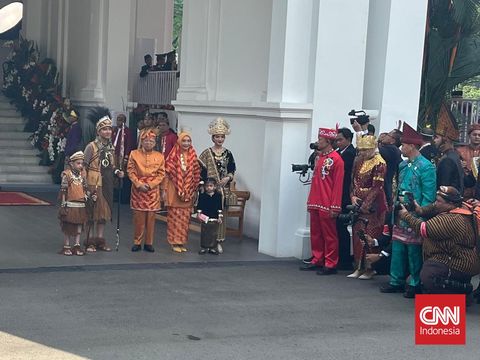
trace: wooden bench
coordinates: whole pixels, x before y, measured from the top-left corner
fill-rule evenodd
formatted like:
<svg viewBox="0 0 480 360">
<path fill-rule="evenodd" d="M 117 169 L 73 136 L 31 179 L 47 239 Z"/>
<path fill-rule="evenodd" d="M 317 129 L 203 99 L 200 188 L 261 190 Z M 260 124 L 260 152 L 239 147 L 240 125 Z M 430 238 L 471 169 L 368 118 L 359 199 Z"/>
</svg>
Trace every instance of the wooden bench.
<svg viewBox="0 0 480 360">
<path fill-rule="evenodd" d="M 238 218 L 238 226 L 234 228 L 227 227 L 227 235 L 237 236 L 241 237 L 243 234 L 244 214 L 246 203 L 250 197 L 250 191 L 231 190 L 237 195 L 237 205 L 233 205 L 229 206 L 227 213 L 227 218 Z M 190 230 L 196 232 L 200 232 L 201 228 L 200 223 L 193 219 L 191 219 L 189 227 Z M 166 210 L 156 214 L 156 220 L 158 220 L 166 223 L 167 219 Z"/>
</svg>

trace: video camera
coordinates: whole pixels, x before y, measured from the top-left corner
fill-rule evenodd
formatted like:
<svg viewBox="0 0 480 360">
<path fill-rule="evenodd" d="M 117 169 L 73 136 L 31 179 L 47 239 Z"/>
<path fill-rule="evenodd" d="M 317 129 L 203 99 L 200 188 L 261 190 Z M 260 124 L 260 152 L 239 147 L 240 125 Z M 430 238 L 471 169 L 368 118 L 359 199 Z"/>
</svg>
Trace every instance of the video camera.
<svg viewBox="0 0 480 360">
<path fill-rule="evenodd" d="M 394 207 L 395 211 L 397 211 L 401 209 L 401 205 L 403 205 L 407 211 L 411 212 L 415 211 L 415 206 L 413 193 L 409 191 L 402 191 L 398 196 L 398 198 L 396 202 L 395 200 Z"/>
<path fill-rule="evenodd" d="M 300 176 L 300 181 L 305 184 L 308 184 L 310 180 L 310 176 L 307 177 L 307 179 L 303 179 L 307 174 L 309 170 L 313 171 L 315 166 L 315 160 L 316 156 L 315 151 L 317 151 L 318 149 L 318 144 L 316 143 L 309 143 L 309 148 L 314 151 L 310 156 L 309 159 L 309 163 L 307 164 L 292 164 L 292 172 L 298 173 Z"/>
<path fill-rule="evenodd" d="M 360 217 L 359 208 L 360 210 L 361 203 L 358 205 L 354 205 L 354 204 L 345 206 L 347 211 L 348 209 L 348 213 L 339 214 L 338 219 L 346 225 L 352 225 L 352 226 L 359 221 L 361 221 L 365 224 L 365 228 L 368 224 L 368 219 Z"/>
<path fill-rule="evenodd" d="M 358 124 L 363 125 L 367 124 L 370 120 L 370 117 L 366 113 L 364 110 L 356 111 L 357 110 L 352 110 L 347 114 L 351 117 L 350 120 L 351 125 L 353 125 L 353 124 L 356 120 Z"/>
</svg>

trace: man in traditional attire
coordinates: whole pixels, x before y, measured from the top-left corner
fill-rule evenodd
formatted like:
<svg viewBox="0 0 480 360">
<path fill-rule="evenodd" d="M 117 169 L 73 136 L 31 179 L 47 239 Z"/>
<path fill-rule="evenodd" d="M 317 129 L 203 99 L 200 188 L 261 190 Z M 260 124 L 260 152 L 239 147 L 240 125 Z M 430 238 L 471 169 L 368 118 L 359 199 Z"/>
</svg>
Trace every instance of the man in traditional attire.
<svg viewBox="0 0 480 360">
<path fill-rule="evenodd" d="M 467 146 L 458 147 L 457 151 L 459 155 L 464 172 L 464 183 L 465 187 L 463 197 L 467 199 L 473 198 L 475 189 L 476 179 L 478 175 L 478 168 L 480 157 L 480 124 L 471 124 L 468 130 L 469 142 Z"/>
<path fill-rule="evenodd" d="M 423 142 L 419 150 L 422 155 L 423 156 L 428 160 L 435 164 L 438 152 L 436 148 L 433 144 L 434 130 L 428 127 L 426 127 L 422 129 L 420 133 L 422 137 Z"/>
<path fill-rule="evenodd" d="M 177 135 L 170 127 L 168 116 L 165 112 L 160 112 L 156 114 L 156 125 L 158 132 L 155 149 L 163 154 L 165 158 L 167 157 L 175 145 L 178 139 Z"/>
<path fill-rule="evenodd" d="M 90 193 L 96 195 L 96 201 L 90 204 L 87 210 L 89 214 L 87 237 L 85 244 L 88 252 L 94 252 L 98 250 L 107 251 L 111 251 L 106 242 L 104 235 L 104 231 L 106 222 L 111 220 L 112 215 L 113 201 L 114 175 L 119 178 L 123 178 L 124 172 L 115 166 L 114 148 L 111 142 L 112 124 L 111 118 L 107 115 L 100 118 L 96 125 L 97 138 L 86 146 L 85 151 L 85 160 L 87 185 Z M 95 236 L 92 237 L 94 225 L 96 228 Z"/>
<path fill-rule="evenodd" d="M 341 156 L 344 163 L 344 175 L 342 197 L 342 213 L 348 213 L 346 206 L 351 204 L 350 193 L 350 188 L 352 175 L 353 165 L 356 155 L 356 151 L 354 147 L 351 143 L 353 138 L 352 132 L 346 128 L 340 128 L 335 142 L 337 149 L 337 151 Z M 350 253 L 351 243 L 351 238 L 345 222 L 337 218 L 337 231 L 339 242 L 339 261 L 338 268 L 342 270 L 352 270 L 352 257 Z"/>
<path fill-rule="evenodd" d="M 307 203 L 307 207 L 310 214 L 310 232 L 312 255 L 313 257 L 310 263 L 304 264 L 299 269 L 309 271 L 316 270 L 318 275 L 329 275 L 337 272 L 336 268 L 338 263 L 338 237 L 336 227 L 336 218 L 341 210 L 342 196 L 344 173 L 344 163 L 339 153 L 335 151 L 332 145 L 337 136 L 337 129 L 320 128 L 318 134 L 318 153 Z"/>
<path fill-rule="evenodd" d="M 400 221 L 394 225 L 392 239 L 392 254 L 390 274 L 390 282 L 382 286 L 380 291 L 385 293 L 404 292 L 404 297 L 409 298 L 413 298 L 416 294 L 420 292 L 420 273 L 422 266 L 422 241 L 421 237 L 415 234 L 407 223 Z M 423 206 L 429 205 L 435 201 L 436 187 L 436 179 L 435 166 L 419 153 L 419 149 L 423 141 L 422 136 L 418 133 L 406 123 L 404 123 L 402 141 L 402 154 L 409 159 L 402 162 L 399 167 L 399 173 L 398 194 L 404 202 L 408 202 L 406 192 L 412 193 L 414 201 Z M 407 288 L 404 288 L 408 273 L 410 274 Z"/>
<path fill-rule="evenodd" d="M 384 185 L 386 172 L 386 163 L 380 154 L 376 153 L 376 137 L 369 135 L 357 139 L 357 149 L 359 153 L 358 158 L 355 163 L 352 176 L 351 197 L 351 202 L 359 208 L 360 218 L 354 223 L 352 228 L 353 236 L 353 247 L 356 270 L 351 274 L 347 276 L 351 278 L 370 279 L 375 275 L 369 264 L 365 264 L 365 268 L 361 268 L 363 254 L 363 244 L 360 238 L 359 232 L 362 231 L 374 238 L 378 238 L 382 233 L 387 207 Z"/>
<path fill-rule="evenodd" d="M 463 194 L 464 188 L 464 172 L 459 155 L 454 149 L 453 142 L 459 140 L 459 131 L 454 118 L 450 111 L 445 104 L 442 104 L 439 116 L 437 127 L 434 138 L 435 145 L 441 156 L 437 165 L 437 190 L 441 186 L 453 186 Z"/>
<path fill-rule="evenodd" d="M 64 116 L 67 123 L 70 124 L 69 129 L 66 136 L 65 151 L 64 149 L 65 157 L 65 163 L 68 164 L 70 156 L 76 152 L 81 150 L 82 142 L 82 130 L 80 124 L 78 120 L 78 116 L 74 110 L 71 110 L 68 116 Z"/>
<path fill-rule="evenodd" d="M 428 219 L 424 221 L 403 208 L 399 213 L 400 217 L 423 239 L 423 249 L 424 263 L 420 274 L 425 292 L 430 293 L 470 293 L 472 288 L 471 283 L 471 278 L 480 272 L 480 264 L 476 249 L 476 238 L 472 213 L 461 207 L 462 203 L 462 197 L 458 190 L 453 187 L 441 186 L 437 194 L 435 203 L 426 207 L 416 207 L 415 212 Z"/>
<path fill-rule="evenodd" d="M 133 150 L 130 155 L 128 162 L 128 175 L 133 184 L 131 191 L 131 207 L 133 211 L 134 237 L 134 244 L 132 248 L 133 253 L 141 249 L 142 240 L 144 239 L 144 250 L 150 252 L 154 252 L 153 244 L 155 227 L 155 213 L 160 210 L 160 184 L 163 180 L 165 175 L 165 162 L 162 154 L 154 150 L 156 134 L 152 131 L 142 133 L 141 141 L 142 145 L 141 149 Z"/>
</svg>

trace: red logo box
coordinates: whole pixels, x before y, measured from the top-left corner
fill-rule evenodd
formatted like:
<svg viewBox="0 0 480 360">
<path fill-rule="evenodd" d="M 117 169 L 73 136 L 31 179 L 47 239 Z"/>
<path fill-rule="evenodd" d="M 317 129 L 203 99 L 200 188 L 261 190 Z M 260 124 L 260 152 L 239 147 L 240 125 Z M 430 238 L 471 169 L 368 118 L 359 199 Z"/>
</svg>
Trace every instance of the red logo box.
<svg viewBox="0 0 480 360">
<path fill-rule="evenodd" d="M 415 302 L 415 345 L 465 345 L 466 341 L 466 299 L 465 295 L 416 295 Z"/>
</svg>

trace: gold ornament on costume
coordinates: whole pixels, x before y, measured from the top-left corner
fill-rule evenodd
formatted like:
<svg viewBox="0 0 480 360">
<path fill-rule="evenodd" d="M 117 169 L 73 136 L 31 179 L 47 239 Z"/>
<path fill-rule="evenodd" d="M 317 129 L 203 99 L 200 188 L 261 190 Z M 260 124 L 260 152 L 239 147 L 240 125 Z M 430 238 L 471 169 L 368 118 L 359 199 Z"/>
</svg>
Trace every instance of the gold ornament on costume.
<svg viewBox="0 0 480 360">
<path fill-rule="evenodd" d="M 99 120 L 98 121 L 96 125 L 96 130 L 97 132 L 106 127 L 112 127 L 112 121 L 108 116 L 104 116 Z"/>
<path fill-rule="evenodd" d="M 212 121 L 209 125 L 208 133 L 211 135 L 229 135 L 230 133 L 230 126 L 226 120 L 221 117 L 218 117 L 218 118 Z"/>
<path fill-rule="evenodd" d="M 357 149 L 362 150 L 371 149 L 375 149 L 377 145 L 376 142 L 376 137 L 371 135 L 367 135 L 362 137 L 357 140 Z"/>
</svg>

